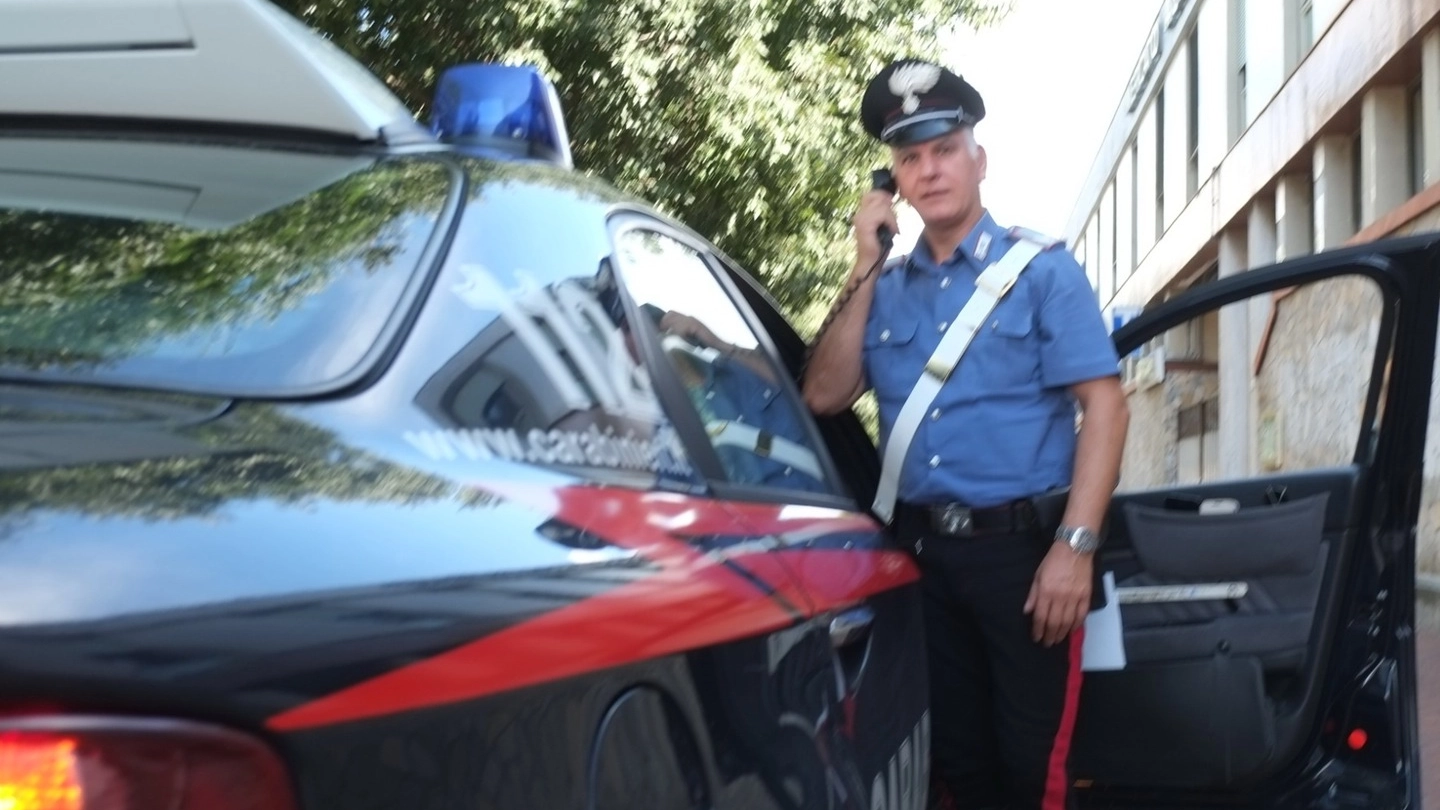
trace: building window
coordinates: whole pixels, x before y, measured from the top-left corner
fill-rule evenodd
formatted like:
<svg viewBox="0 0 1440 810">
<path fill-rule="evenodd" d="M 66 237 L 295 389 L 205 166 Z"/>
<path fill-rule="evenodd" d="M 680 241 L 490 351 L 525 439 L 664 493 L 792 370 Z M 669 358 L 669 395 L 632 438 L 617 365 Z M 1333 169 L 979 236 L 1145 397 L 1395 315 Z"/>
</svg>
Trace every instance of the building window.
<svg viewBox="0 0 1440 810">
<path fill-rule="evenodd" d="M 1234 43 L 1235 63 L 1235 91 L 1233 117 L 1233 123 L 1230 129 L 1230 144 L 1234 143 L 1245 129 L 1249 121 L 1248 112 L 1247 27 L 1246 23 L 1247 5 L 1246 0 L 1234 0 L 1232 8 L 1234 16 L 1231 30 L 1235 39 Z"/>
<path fill-rule="evenodd" d="M 1238 69 L 1237 76 L 1237 107 L 1236 111 L 1237 123 L 1236 139 L 1238 140 L 1239 132 L 1243 131 L 1247 116 L 1247 85 L 1246 67 L 1243 63 Z"/>
<path fill-rule="evenodd" d="M 1314 23 L 1313 0 L 1301 0 L 1298 17 L 1299 33 L 1299 52 L 1302 57 L 1310 49 L 1314 42 Z"/>
<path fill-rule="evenodd" d="M 1096 217 L 1099 237 L 1097 270 L 1100 276 L 1099 287 L 1101 300 L 1109 302 L 1113 297 L 1115 290 L 1115 268 L 1116 252 L 1115 229 L 1115 188 L 1112 176 L 1111 182 L 1107 183 L 1099 201 Z"/>
<path fill-rule="evenodd" d="M 1209 399 L 1190 407 L 1180 409 L 1177 415 L 1177 482 L 1185 484 L 1215 480 L 1219 475 L 1218 452 L 1219 402 L 1215 399 Z"/>
<path fill-rule="evenodd" d="M 1119 271 L 1120 261 L 1120 255 L 1122 251 L 1120 240 L 1122 232 L 1119 223 L 1120 208 L 1119 197 L 1126 190 L 1116 181 L 1110 200 L 1109 222 L 1110 228 L 1109 242 L 1111 246 L 1110 255 L 1111 262 L 1109 270 L 1111 274 L 1112 282 L 1111 291 L 1118 291 L 1120 285 L 1123 281 Z"/>
<path fill-rule="evenodd" d="M 1097 299 L 1102 307 L 1109 304 L 1109 298 L 1102 293 L 1100 280 L 1101 278 L 1099 256 L 1099 231 L 1098 214 L 1092 214 L 1086 226 L 1085 233 L 1085 249 L 1087 273 L 1090 277 L 1092 285 L 1096 291 Z"/>
<path fill-rule="evenodd" d="M 1165 336 L 1165 354 L 1170 360 L 1197 363 L 1218 363 L 1219 327 L 1218 310 L 1189 320 L 1167 332 Z M 1214 263 L 1191 283 L 1191 288 L 1218 281 L 1218 263 Z"/>
<path fill-rule="evenodd" d="M 1155 210 L 1155 239 L 1158 243 L 1165 231 L 1164 203 L 1165 109 L 1165 94 L 1163 89 L 1157 94 L 1155 107 L 1156 117 L 1155 183 L 1154 195 L 1156 201 Z"/>
<path fill-rule="evenodd" d="M 1126 277 L 1134 273 L 1140 262 L 1138 251 L 1138 184 L 1137 171 L 1139 150 L 1137 142 L 1131 141 L 1127 166 L 1128 177 L 1125 186 L 1126 214 L 1122 221 L 1124 244 L 1128 259 L 1125 263 Z"/>
<path fill-rule="evenodd" d="M 1410 85 L 1407 102 L 1407 127 L 1409 183 L 1409 193 L 1413 196 L 1425 187 L 1424 171 L 1425 163 L 1425 140 L 1423 136 L 1423 111 L 1421 105 L 1421 83 L 1417 80 Z"/>
<path fill-rule="evenodd" d="M 1188 48 L 1187 107 L 1187 198 L 1193 198 L 1198 191 L 1199 181 L 1199 160 L 1200 122 L 1199 101 L 1200 97 L 1199 80 L 1199 26 L 1190 34 Z"/>
<path fill-rule="evenodd" d="M 1095 269 L 1087 251 L 1088 246 L 1086 234 L 1082 233 L 1075 241 L 1073 254 L 1077 262 L 1084 268 L 1092 290 L 1098 299 L 1098 283 Z"/>
<path fill-rule="evenodd" d="M 1364 189 L 1362 174 L 1362 137 L 1360 132 L 1356 131 L 1352 137 L 1350 160 L 1351 178 L 1351 205 L 1352 233 L 1358 233 L 1362 225 L 1362 204 Z"/>
</svg>

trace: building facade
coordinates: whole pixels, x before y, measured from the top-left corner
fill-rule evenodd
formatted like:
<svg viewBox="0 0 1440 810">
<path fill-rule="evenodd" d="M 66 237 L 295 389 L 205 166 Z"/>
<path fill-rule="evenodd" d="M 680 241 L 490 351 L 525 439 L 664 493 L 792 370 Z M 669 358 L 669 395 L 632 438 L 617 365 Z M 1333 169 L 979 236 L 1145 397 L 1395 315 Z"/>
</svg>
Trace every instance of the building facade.
<svg viewBox="0 0 1440 810">
<path fill-rule="evenodd" d="M 1102 306 L 1116 323 L 1201 281 L 1346 244 L 1440 228 L 1440 0 L 1166 0 L 1153 25 L 1067 227 L 1066 240 L 1087 270 Z M 1381 299 L 1363 278 L 1343 278 L 1237 303 L 1157 339 L 1124 361 L 1133 418 L 1121 490 L 1346 464 L 1363 444 L 1372 408 L 1367 396 L 1378 347 Z M 1440 430 L 1429 436 L 1419 568 L 1440 573 Z"/>
</svg>

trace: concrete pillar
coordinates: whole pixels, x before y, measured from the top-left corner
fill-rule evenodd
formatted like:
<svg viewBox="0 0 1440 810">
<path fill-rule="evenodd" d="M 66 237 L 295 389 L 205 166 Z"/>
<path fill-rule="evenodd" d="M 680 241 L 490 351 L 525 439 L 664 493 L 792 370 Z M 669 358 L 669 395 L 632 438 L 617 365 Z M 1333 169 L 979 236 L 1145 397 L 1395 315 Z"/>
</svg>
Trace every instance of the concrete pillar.
<svg viewBox="0 0 1440 810">
<path fill-rule="evenodd" d="M 1314 248 L 1316 252 L 1340 245 L 1354 233 L 1354 214 L 1355 208 L 1353 166 L 1354 155 L 1353 140 L 1350 135 L 1327 135 L 1317 139 L 1312 158 L 1312 166 L 1314 221 Z"/>
<path fill-rule="evenodd" d="M 1247 249 L 1248 267 L 1253 268 L 1262 267 L 1277 262 L 1279 221 L 1277 204 L 1278 190 L 1276 198 L 1266 193 L 1258 196 L 1251 205 L 1248 215 L 1247 236 Z"/>
<path fill-rule="evenodd" d="M 1421 104 L 1422 153 L 1424 172 L 1423 181 L 1426 186 L 1440 181 L 1440 28 L 1432 28 L 1424 36 L 1422 49 Z"/>
<path fill-rule="evenodd" d="M 1222 307 L 1219 314 L 1219 472 L 1223 480 L 1249 476 L 1251 452 L 1250 401 L 1251 378 L 1249 323 L 1249 301 L 1244 301 Z M 1249 268 L 1247 232 L 1244 227 L 1234 227 L 1221 232 L 1219 241 L 1218 274 L 1222 279 Z"/>
<path fill-rule="evenodd" d="M 1409 198 L 1409 182 L 1407 89 L 1402 86 L 1380 86 L 1367 91 L 1363 97 L 1360 148 L 1361 190 L 1361 228 L 1368 226 Z"/>
<path fill-rule="evenodd" d="M 1271 313 L 1272 299 L 1270 295 L 1253 296 L 1246 302 L 1248 339 L 1245 361 L 1247 388 L 1248 422 L 1247 445 L 1249 470 L 1251 474 L 1259 470 L 1259 448 L 1258 441 L 1259 409 L 1258 389 L 1255 384 L 1254 362 Z M 1249 264 L 1252 268 L 1268 265 L 1277 260 L 1278 224 L 1276 200 L 1268 195 L 1262 195 L 1256 198 L 1249 211 L 1247 231 L 1247 252 Z"/>
<path fill-rule="evenodd" d="M 1261 194 L 1252 204 L 1248 212 L 1246 256 L 1249 268 L 1263 267 L 1277 262 L 1279 231 L 1276 200 L 1268 194 Z M 1250 300 L 1248 324 L 1251 341 L 1248 351 L 1252 359 L 1259 347 L 1258 342 L 1269 318 L 1269 296 L 1259 296 Z"/>
<path fill-rule="evenodd" d="M 1294 173 L 1280 176 L 1277 182 L 1274 205 L 1276 238 L 1274 260 L 1281 261 L 1313 253 L 1313 241 L 1312 237 L 1313 217 L 1311 178 L 1305 174 Z"/>
</svg>

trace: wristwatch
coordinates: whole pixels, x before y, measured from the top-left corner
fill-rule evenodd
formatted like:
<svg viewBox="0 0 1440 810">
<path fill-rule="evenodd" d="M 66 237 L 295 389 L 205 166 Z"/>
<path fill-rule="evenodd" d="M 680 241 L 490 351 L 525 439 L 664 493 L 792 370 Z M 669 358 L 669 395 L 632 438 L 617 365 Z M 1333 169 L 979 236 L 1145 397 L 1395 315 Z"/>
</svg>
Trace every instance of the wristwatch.
<svg viewBox="0 0 1440 810">
<path fill-rule="evenodd" d="M 1069 526 L 1061 525 L 1056 532 L 1056 542 L 1064 542 L 1074 551 L 1081 554 L 1089 554 L 1095 552 L 1100 547 L 1100 538 L 1097 533 L 1083 526 Z"/>
</svg>

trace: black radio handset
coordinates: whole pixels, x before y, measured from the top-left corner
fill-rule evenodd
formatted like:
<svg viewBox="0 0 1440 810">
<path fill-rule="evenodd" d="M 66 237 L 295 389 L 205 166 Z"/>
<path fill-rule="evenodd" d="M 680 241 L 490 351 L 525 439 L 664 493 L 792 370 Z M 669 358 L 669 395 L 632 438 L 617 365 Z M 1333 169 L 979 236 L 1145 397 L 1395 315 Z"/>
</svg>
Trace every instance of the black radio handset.
<svg viewBox="0 0 1440 810">
<path fill-rule="evenodd" d="M 893 242 L 893 235 L 887 226 L 881 224 L 876 231 L 882 250 L 880 255 L 863 277 L 851 281 L 837 298 L 818 330 L 816 340 L 807 349 L 807 361 L 814 348 L 824 336 L 835 319 L 858 288 L 884 265 Z M 897 189 L 892 175 L 888 167 L 871 171 L 872 190 L 886 190 L 893 196 Z"/>
<path fill-rule="evenodd" d="M 884 190 L 894 195 L 897 189 L 892 174 L 888 168 L 882 168 L 871 171 L 872 190 Z M 877 230 L 877 234 L 882 250 L 882 257 L 890 252 L 893 242 L 893 235 L 887 225 L 880 225 Z"/>
</svg>

